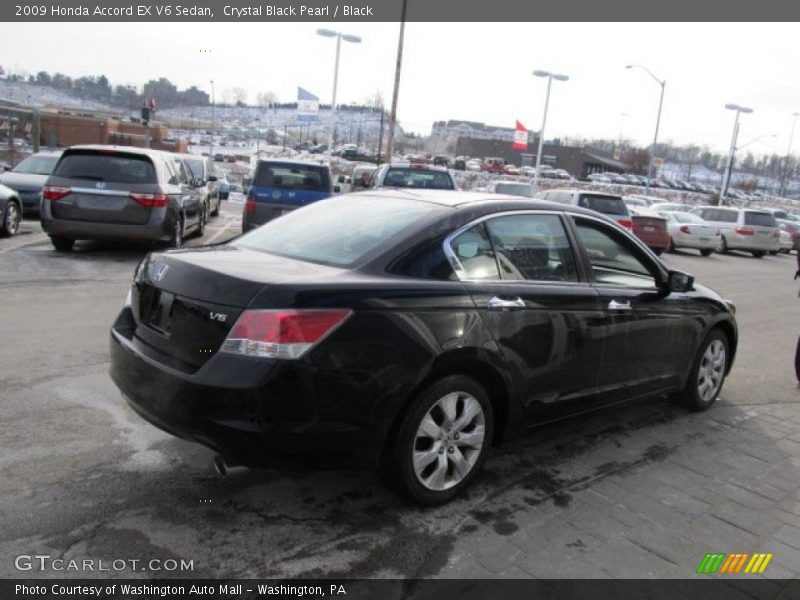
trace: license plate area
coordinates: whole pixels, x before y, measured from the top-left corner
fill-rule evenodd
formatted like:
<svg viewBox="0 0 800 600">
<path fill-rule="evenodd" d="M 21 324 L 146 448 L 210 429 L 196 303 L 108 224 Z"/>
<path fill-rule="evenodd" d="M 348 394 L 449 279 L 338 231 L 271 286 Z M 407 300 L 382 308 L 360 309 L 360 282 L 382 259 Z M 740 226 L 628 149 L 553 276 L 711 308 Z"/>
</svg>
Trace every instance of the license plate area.
<svg viewBox="0 0 800 600">
<path fill-rule="evenodd" d="M 147 306 L 143 312 L 142 319 L 145 324 L 150 328 L 164 335 L 169 335 L 172 316 L 173 305 L 175 298 L 174 294 L 160 290 L 153 289 L 149 298 L 146 298 Z"/>
</svg>

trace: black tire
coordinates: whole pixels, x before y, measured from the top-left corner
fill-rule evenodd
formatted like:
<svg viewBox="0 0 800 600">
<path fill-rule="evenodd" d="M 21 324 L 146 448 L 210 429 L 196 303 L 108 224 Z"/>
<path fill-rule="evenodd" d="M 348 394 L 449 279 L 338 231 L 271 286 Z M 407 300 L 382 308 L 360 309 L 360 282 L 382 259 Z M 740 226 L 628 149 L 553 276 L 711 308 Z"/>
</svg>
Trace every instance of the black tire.
<svg viewBox="0 0 800 600">
<path fill-rule="evenodd" d="M 700 253 L 702 256 L 706 257 L 712 254 L 714 250 L 710 249 L 702 249 L 701 248 Z"/>
<path fill-rule="evenodd" d="M 664 250 L 663 248 L 654 248 L 652 249 L 656 256 L 660 256 L 663 254 Z"/>
<path fill-rule="evenodd" d="M 669 252 L 672 253 L 676 251 L 676 247 L 672 238 L 670 238 L 670 241 L 668 249 Z"/>
<path fill-rule="evenodd" d="M 390 441 L 386 454 L 387 459 L 382 466 L 384 478 L 413 500 L 426 505 L 438 505 L 449 501 L 466 488 L 480 470 L 492 441 L 494 430 L 492 406 L 485 389 L 473 379 L 458 374 L 442 378 L 426 387 L 416 398 L 401 422 L 396 434 Z M 480 413 L 465 421 L 463 427 L 450 428 L 440 403 L 454 396 L 455 424 L 461 416 L 466 418 L 466 407 L 475 408 L 475 402 L 480 408 Z M 442 437 L 437 438 L 420 435 L 422 423 L 429 416 L 434 425 L 440 425 L 439 433 Z M 427 463 L 418 477 L 414 461 L 414 452 L 427 451 L 434 461 Z M 464 441 L 467 436 L 478 438 L 482 420 L 483 436 L 478 449 Z M 431 485 L 436 485 L 437 473 L 442 474 L 441 489 L 434 489 L 420 480 L 427 478 Z M 456 462 L 470 467 L 464 474 L 457 473 Z M 435 414 L 442 420 L 437 423 Z"/>
<path fill-rule="evenodd" d="M 56 250 L 62 252 L 66 252 L 71 251 L 74 245 L 75 241 L 74 239 L 62 236 L 52 235 L 51 234 L 50 239 L 52 244 Z"/>
<path fill-rule="evenodd" d="M 779 251 L 775 250 L 776 251 L 769 251 L 769 254 L 772 255 L 777 255 Z"/>
<path fill-rule="evenodd" d="M 752 251 L 751 253 L 754 258 L 762 258 L 765 254 L 765 252 L 763 251 Z"/>
<path fill-rule="evenodd" d="M 216 207 L 210 214 L 215 217 L 219 215 L 220 211 L 221 203 L 221 201 L 219 197 L 217 197 L 217 202 Z"/>
<path fill-rule="evenodd" d="M 680 393 L 675 395 L 675 400 L 690 410 L 695 411 L 703 411 L 711 407 L 718 397 L 724 383 L 730 355 L 729 345 L 727 337 L 721 329 L 714 329 L 708 335 L 700 346 L 694 360 L 686 386 Z M 719 381 L 711 380 L 714 387 L 709 394 L 700 394 L 701 376 L 701 368 L 703 372 L 703 376 L 707 377 L 707 367 L 713 362 L 707 353 L 712 345 L 721 343 L 723 351 L 723 362 L 719 370 Z M 719 344 L 713 348 L 720 348 Z"/>
<path fill-rule="evenodd" d="M 728 254 L 729 250 L 726 240 L 724 236 L 722 236 L 721 241 L 720 250 L 719 250 L 721 254 Z"/>
<path fill-rule="evenodd" d="M 22 217 L 22 213 L 20 205 L 13 200 L 8 200 L 5 210 L 0 221 L 0 237 L 10 237 L 17 234 L 19 230 Z"/>
<path fill-rule="evenodd" d="M 178 248 L 182 247 L 183 243 L 184 231 L 184 220 L 182 216 L 179 216 L 176 220 L 173 229 L 172 235 L 169 244 L 170 248 Z"/>
<path fill-rule="evenodd" d="M 206 225 L 208 220 L 209 210 L 207 205 L 204 205 L 200 214 L 198 223 L 196 231 L 196 237 L 200 238 L 204 237 Z"/>
</svg>

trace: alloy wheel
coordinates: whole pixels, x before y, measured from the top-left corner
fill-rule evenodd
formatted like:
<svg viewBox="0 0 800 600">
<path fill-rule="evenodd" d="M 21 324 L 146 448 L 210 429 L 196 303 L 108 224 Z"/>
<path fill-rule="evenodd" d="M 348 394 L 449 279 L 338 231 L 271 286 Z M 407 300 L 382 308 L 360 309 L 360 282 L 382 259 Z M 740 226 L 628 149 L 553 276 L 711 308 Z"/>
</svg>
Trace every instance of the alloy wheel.
<svg viewBox="0 0 800 600">
<path fill-rule="evenodd" d="M 20 212 L 15 203 L 11 202 L 7 205 L 4 228 L 8 235 L 15 235 L 18 231 L 20 226 L 21 216 Z"/>
<path fill-rule="evenodd" d="M 413 445 L 413 467 L 418 481 L 427 489 L 437 491 L 447 490 L 459 484 L 473 469 L 481 454 L 485 441 L 485 416 L 480 403 L 476 398 L 466 392 L 453 392 L 442 397 L 427 411 L 418 428 Z"/>
<path fill-rule="evenodd" d="M 720 339 L 715 339 L 709 344 L 704 353 L 698 370 L 697 387 L 698 395 L 702 402 L 707 403 L 713 401 L 718 393 L 722 383 L 724 376 L 726 364 L 726 351 L 724 343 Z"/>
</svg>

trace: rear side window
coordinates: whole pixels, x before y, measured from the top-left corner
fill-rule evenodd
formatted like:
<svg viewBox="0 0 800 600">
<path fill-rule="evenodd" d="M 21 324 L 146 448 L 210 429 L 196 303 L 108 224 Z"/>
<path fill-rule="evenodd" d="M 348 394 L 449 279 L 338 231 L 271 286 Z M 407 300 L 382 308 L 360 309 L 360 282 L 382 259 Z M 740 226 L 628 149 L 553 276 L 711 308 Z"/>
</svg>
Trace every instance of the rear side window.
<svg viewBox="0 0 800 600">
<path fill-rule="evenodd" d="M 601 213 L 615 215 L 628 215 L 629 212 L 622 198 L 606 196 L 582 194 L 579 199 L 579 206 L 593 210 Z"/>
<path fill-rule="evenodd" d="M 254 181 L 254 186 L 268 187 L 276 189 L 318 191 L 328 191 L 330 186 L 329 175 L 326 168 L 314 165 L 270 163 L 260 162 L 256 170 Z"/>
<path fill-rule="evenodd" d="M 153 164 L 148 157 L 133 154 L 89 152 L 76 152 L 64 154 L 54 170 L 53 175 L 65 178 L 101 182 L 131 184 L 150 184 L 157 183 L 156 171 Z"/>
<path fill-rule="evenodd" d="M 773 215 L 769 213 L 759 212 L 748 212 L 750 211 L 744 213 L 744 224 L 746 225 L 772 227 L 777 227 L 777 224 Z"/>
<path fill-rule="evenodd" d="M 454 189 L 453 183 L 448 173 L 440 171 L 436 171 L 421 169 L 395 168 L 390 168 L 387 172 L 384 178 L 383 185 L 391 187 L 404 187 L 428 189 L 435 189 L 450 190 Z"/>
</svg>

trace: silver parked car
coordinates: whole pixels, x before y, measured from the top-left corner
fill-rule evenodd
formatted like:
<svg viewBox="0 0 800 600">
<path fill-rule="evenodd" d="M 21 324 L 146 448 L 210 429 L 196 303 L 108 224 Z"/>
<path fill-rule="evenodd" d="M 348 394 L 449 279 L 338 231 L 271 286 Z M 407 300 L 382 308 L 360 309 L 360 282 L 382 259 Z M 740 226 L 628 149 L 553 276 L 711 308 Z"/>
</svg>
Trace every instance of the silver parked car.
<svg viewBox="0 0 800 600">
<path fill-rule="evenodd" d="M 61 155 L 61 151 L 44 151 L 32 155 L 25 158 L 9 171 L 0 175 L 0 182 L 17 192 L 22 204 L 22 209 L 25 214 L 38 213 L 40 202 L 40 196 L 42 188 Z"/>
<path fill-rule="evenodd" d="M 133 240 L 169 242 L 174 247 L 181 246 L 185 232 L 193 229 L 202 236 L 205 226 L 207 215 L 202 197 L 183 164 L 174 154 L 136 147 L 88 145 L 72 147 L 65 150 L 42 190 L 41 223 L 56 249 L 62 251 L 70 250 L 76 240 Z"/>
<path fill-rule="evenodd" d="M 669 250 L 673 251 L 678 248 L 691 248 L 699 250 L 702 256 L 707 256 L 719 249 L 721 242 L 721 234 L 719 228 L 709 224 L 696 214 L 679 211 L 666 211 L 660 214 L 668 219 L 667 225 L 670 236 L 670 245 Z"/>
<path fill-rule="evenodd" d="M 749 252 L 756 258 L 761 258 L 768 252 L 778 251 L 780 247 L 780 230 L 772 213 L 764 210 L 744 209 L 739 208 L 714 206 L 695 209 L 693 213 L 698 215 L 711 225 L 718 227 L 721 233 L 720 252 L 726 253 L 730 250 L 737 250 Z"/>
</svg>

